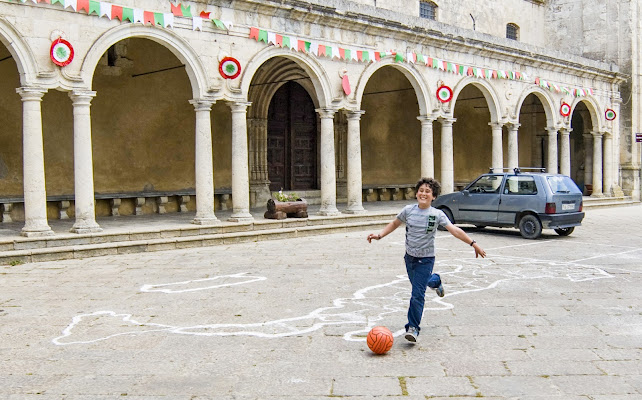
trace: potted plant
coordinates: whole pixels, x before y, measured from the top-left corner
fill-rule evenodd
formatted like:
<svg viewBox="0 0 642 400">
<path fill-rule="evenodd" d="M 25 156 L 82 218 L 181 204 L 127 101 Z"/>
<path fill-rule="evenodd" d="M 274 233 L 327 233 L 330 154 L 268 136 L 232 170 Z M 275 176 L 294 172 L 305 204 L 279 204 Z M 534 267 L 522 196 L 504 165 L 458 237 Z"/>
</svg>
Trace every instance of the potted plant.
<svg viewBox="0 0 642 400">
<path fill-rule="evenodd" d="M 295 193 L 288 194 L 283 193 L 282 189 L 278 192 L 274 192 L 272 195 L 273 197 L 267 201 L 267 210 L 264 215 L 265 218 L 270 219 L 284 219 L 288 217 L 299 218 L 308 218 L 307 207 L 307 202 Z"/>
</svg>

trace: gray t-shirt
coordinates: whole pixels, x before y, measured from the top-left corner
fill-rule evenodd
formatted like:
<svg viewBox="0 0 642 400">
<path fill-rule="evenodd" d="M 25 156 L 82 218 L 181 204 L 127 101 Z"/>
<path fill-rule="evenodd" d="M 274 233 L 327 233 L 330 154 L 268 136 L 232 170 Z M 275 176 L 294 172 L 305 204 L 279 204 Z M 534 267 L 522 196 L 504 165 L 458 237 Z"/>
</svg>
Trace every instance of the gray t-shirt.
<svg viewBox="0 0 642 400">
<path fill-rule="evenodd" d="M 438 225 L 445 226 L 451 223 L 444 212 L 431 206 L 426 209 L 419 208 L 417 204 L 413 204 L 404 207 L 402 211 L 397 215 L 397 219 L 406 224 L 406 253 L 415 257 L 435 257 L 434 241 L 436 234 Z"/>
</svg>

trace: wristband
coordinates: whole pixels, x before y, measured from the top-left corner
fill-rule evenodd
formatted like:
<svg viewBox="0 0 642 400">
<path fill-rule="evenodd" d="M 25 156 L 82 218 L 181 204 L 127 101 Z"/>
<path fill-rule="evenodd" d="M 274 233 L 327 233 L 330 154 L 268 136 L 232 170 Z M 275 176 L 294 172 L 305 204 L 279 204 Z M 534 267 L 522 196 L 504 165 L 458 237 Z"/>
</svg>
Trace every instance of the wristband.
<svg viewBox="0 0 642 400">
<path fill-rule="evenodd" d="M 476 242 L 474 239 L 470 244 L 470 246 L 473 246 Z"/>
</svg>

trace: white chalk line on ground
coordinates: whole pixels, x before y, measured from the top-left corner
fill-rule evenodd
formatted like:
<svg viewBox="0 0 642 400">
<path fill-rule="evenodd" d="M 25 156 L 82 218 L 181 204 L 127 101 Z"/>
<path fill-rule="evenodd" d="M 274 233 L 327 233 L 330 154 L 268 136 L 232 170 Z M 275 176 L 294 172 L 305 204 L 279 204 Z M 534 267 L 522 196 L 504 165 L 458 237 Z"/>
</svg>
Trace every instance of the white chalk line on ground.
<svg viewBox="0 0 642 400">
<path fill-rule="evenodd" d="M 199 336 L 251 336 L 263 338 L 275 338 L 307 334 L 328 326 L 357 325 L 357 329 L 344 333 L 343 338 L 349 341 L 364 341 L 368 330 L 392 316 L 406 315 L 409 296 L 409 284 L 406 275 L 400 275 L 388 282 L 362 288 L 354 292 L 351 297 L 334 299 L 331 306 L 318 308 L 305 315 L 249 324 L 227 323 L 201 324 L 181 326 L 143 322 L 134 319 L 132 314 L 105 310 L 76 315 L 67 327 L 52 342 L 57 345 L 86 344 L 102 341 L 120 336 L 157 332 Z M 453 297 L 492 289 L 505 282 L 518 280 L 547 279 L 564 279 L 574 283 L 614 277 L 599 267 L 568 262 L 558 262 L 506 256 L 481 259 L 470 258 L 438 261 L 435 269 L 444 277 L 446 297 L 431 297 L 432 290 L 427 295 L 425 311 L 451 310 L 455 306 L 446 300 Z M 168 294 L 178 294 L 196 290 L 210 290 L 267 280 L 265 277 L 240 273 L 209 278 L 161 284 L 146 284 L 141 287 L 141 292 L 156 292 Z M 120 332 L 108 334 L 94 334 L 94 338 L 70 340 L 75 331 L 82 329 L 84 333 L 90 330 L 99 331 L 105 324 L 114 323 L 104 318 L 111 318 L 125 322 L 116 327 Z M 208 283 L 223 279 L 239 280 L 215 285 Z M 403 335 L 404 329 L 393 332 L 395 336 Z M 197 288 L 185 287 L 195 283 Z M 183 287 L 178 290 L 171 287 Z M 130 324 L 134 329 L 127 329 Z"/>
</svg>

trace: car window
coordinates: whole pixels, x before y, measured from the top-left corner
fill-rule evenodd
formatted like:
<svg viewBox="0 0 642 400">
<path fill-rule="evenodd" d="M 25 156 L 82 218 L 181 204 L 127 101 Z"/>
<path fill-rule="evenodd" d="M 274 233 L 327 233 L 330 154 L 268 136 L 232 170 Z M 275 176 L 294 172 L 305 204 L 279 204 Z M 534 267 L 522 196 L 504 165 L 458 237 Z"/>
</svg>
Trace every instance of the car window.
<svg viewBox="0 0 642 400">
<path fill-rule="evenodd" d="M 483 175 L 470 185 L 467 189 L 471 193 L 498 193 L 503 179 L 503 175 Z"/>
<path fill-rule="evenodd" d="M 504 191 L 504 194 L 519 195 L 532 195 L 537 194 L 537 187 L 535 182 L 534 177 L 530 176 L 518 175 L 520 176 L 508 176 Z"/>
<path fill-rule="evenodd" d="M 566 176 L 547 176 L 546 180 L 553 193 L 582 193 L 577 186 L 570 177 Z"/>
</svg>

